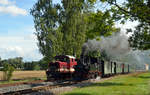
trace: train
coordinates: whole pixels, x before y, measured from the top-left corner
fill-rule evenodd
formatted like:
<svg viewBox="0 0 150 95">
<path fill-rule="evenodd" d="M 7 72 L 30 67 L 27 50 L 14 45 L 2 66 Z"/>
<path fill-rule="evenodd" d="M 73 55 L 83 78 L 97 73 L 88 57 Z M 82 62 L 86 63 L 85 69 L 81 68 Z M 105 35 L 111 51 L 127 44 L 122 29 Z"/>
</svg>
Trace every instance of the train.
<svg viewBox="0 0 150 95">
<path fill-rule="evenodd" d="M 102 59 L 95 57 L 85 56 L 81 56 L 80 59 L 76 59 L 74 56 L 66 55 L 58 55 L 60 56 L 55 56 L 55 61 L 48 64 L 48 69 L 46 71 L 47 80 L 75 80 L 79 81 L 89 79 L 93 79 L 107 77 L 118 74 L 125 74 L 130 72 L 130 66 L 129 64 L 119 63 L 111 61 L 110 62 L 102 60 Z"/>
</svg>

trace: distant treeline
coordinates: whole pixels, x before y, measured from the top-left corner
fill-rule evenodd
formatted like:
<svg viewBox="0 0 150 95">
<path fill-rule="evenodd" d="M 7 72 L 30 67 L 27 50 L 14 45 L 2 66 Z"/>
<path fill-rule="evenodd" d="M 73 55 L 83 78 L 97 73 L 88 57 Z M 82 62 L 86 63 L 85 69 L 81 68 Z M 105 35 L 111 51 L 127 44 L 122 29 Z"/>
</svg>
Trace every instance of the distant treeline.
<svg viewBox="0 0 150 95">
<path fill-rule="evenodd" d="M 42 59 L 38 61 L 24 62 L 22 57 L 18 57 L 14 58 L 11 58 L 3 60 L 2 61 L 0 57 L 0 70 L 2 70 L 4 66 L 4 65 L 8 64 L 14 67 L 16 71 L 17 70 L 46 70 L 48 65 L 48 62 L 43 59 Z"/>
</svg>

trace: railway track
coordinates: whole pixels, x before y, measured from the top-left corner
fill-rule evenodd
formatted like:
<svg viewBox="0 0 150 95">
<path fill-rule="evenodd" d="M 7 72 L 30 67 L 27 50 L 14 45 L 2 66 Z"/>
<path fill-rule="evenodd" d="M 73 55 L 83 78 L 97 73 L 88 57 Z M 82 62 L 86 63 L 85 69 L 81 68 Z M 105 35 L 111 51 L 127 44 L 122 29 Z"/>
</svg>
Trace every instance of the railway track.
<svg viewBox="0 0 150 95">
<path fill-rule="evenodd" d="M 45 86 L 35 87 L 30 89 L 26 89 L 17 91 L 13 91 L 4 93 L 1 93 L 0 95 L 20 95 L 27 94 L 40 91 L 40 90 L 44 90 L 54 88 L 60 87 L 58 85 L 56 86 L 52 85 L 54 86 L 50 85 L 52 86 Z"/>
<path fill-rule="evenodd" d="M 44 83 L 49 85 L 43 85 L 32 87 L 28 89 L 23 89 L 11 91 L 7 91 L 7 92 L 0 93 L 0 95 L 30 95 L 30 93 L 32 93 L 42 91 L 50 91 L 52 89 L 64 87 L 71 86 L 77 87 L 81 87 L 86 86 L 92 83 L 91 81 L 95 80 L 93 79 L 94 80 L 89 79 L 91 80 L 86 80 L 78 82 L 71 81 L 59 82 L 54 83 L 52 82 L 53 83 L 47 82 Z M 55 95 L 53 94 L 46 94 L 49 95 Z M 43 95 L 41 94 L 35 94 L 38 95 Z M 107 79 L 109 78 L 105 78 L 103 79 Z"/>
<path fill-rule="evenodd" d="M 8 90 L 6 89 L 5 88 L 9 88 L 7 87 L 3 88 L 2 90 L 0 87 L 1 91 L 0 89 L 0 95 L 21 95 L 31 93 L 40 91 L 44 90 L 44 91 L 56 88 L 63 87 L 75 84 L 79 83 L 80 82 L 66 81 L 64 82 L 44 82 L 37 84 L 31 84 L 33 85 L 29 87 L 31 88 L 24 88 L 26 89 L 21 88 L 17 90 L 18 89 L 14 90 L 2 91 L 3 90 Z M 12 86 L 12 89 L 14 87 L 15 89 L 16 86 Z M 33 86 L 34 85 L 36 86 Z"/>
<path fill-rule="evenodd" d="M 81 87 L 89 85 L 91 82 L 92 84 L 91 80 L 90 78 L 90 80 L 86 80 L 79 82 L 70 81 L 60 82 L 42 82 L 38 84 L 36 83 L 37 84 L 33 84 L 29 87 L 31 88 L 22 89 L 6 91 L 2 92 L 1 87 L 0 90 L 0 95 L 30 95 L 30 93 L 32 93 L 42 91 L 50 91 L 52 89 L 64 87 L 71 86 L 77 87 Z M 119 75 L 121 74 L 116 74 L 118 75 L 107 75 L 106 78 L 100 79 L 101 80 L 105 80 L 110 79 L 115 76 Z M 44 95 L 42 94 L 33 94 L 36 95 Z M 49 95 L 55 95 L 53 94 L 46 94 Z"/>
</svg>

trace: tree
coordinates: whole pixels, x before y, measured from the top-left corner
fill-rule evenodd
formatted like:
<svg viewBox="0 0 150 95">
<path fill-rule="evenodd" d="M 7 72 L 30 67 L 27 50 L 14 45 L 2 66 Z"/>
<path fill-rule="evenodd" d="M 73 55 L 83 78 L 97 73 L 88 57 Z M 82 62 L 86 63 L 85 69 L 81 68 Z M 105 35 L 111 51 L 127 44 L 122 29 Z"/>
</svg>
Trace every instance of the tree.
<svg viewBox="0 0 150 95">
<path fill-rule="evenodd" d="M 90 38 L 90 39 L 94 39 L 96 37 L 105 36 L 109 36 L 113 32 L 117 30 L 114 26 L 114 23 L 112 18 L 111 20 L 111 16 L 108 11 L 104 13 L 100 11 L 96 12 L 91 8 L 94 8 L 94 2 L 97 0 L 62 0 L 62 4 L 54 4 L 53 5 L 52 0 L 38 0 L 38 1 L 31 10 L 31 14 L 33 15 L 36 30 L 36 34 L 38 39 L 38 43 L 39 49 L 40 51 L 47 60 L 48 62 L 53 60 L 54 56 L 62 54 L 67 55 L 75 55 L 79 58 L 81 54 L 83 44 Z"/>
<path fill-rule="evenodd" d="M 23 60 L 22 62 L 23 58 L 21 57 L 17 57 L 15 58 L 11 58 L 5 61 L 9 61 L 7 62 L 14 67 L 14 68 L 19 69 L 23 68 Z"/>
<path fill-rule="evenodd" d="M 2 61 L 0 56 L 0 67 L 2 67 Z"/>
<path fill-rule="evenodd" d="M 24 70 L 40 70 L 41 68 L 39 62 L 41 61 L 34 61 L 30 62 L 25 62 L 24 65 Z"/>
<path fill-rule="evenodd" d="M 4 77 L 3 75 L 4 80 L 10 81 L 12 77 L 13 73 L 15 69 L 14 67 L 7 63 L 6 62 L 3 66 L 3 70 L 2 70 L 4 73 Z"/>
<path fill-rule="evenodd" d="M 64 35 L 63 39 L 64 45 L 63 50 L 63 54 L 76 55 L 78 57 L 80 57 L 81 51 L 82 46 L 85 41 L 86 24 L 85 20 L 84 19 L 84 7 L 85 1 L 83 0 L 63 0 L 62 3 L 63 5 L 62 16 L 64 20 L 62 23 L 62 32 Z"/>
<path fill-rule="evenodd" d="M 113 17 L 117 20 L 115 21 L 121 20 L 121 23 L 123 23 L 127 20 L 134 21 L 138 21 L 139 23 L 139 25 L 135 27 L 137 28 L 134 30 L 129 29 L 126 31 L 134 33 L 133 34 L 129 39 L 130 44 L 133 48 L 137 49 L 144 50 L 150 49 L 150 0 L 125 0 L 124 3 L 120 4 L 119 1 L 120 0 L 100 0 L 100 1 L 105 2 L 107 2 L 112 6 L 111 10 L 113 13 Z"/>
<path fill-rule="evenodd" d="M 48 67 L 49 61 L 48 63 L 44 57 L 43 60 L 42 58 L 39 62 L 39 65 L 41 69 L 42 70 L 46 70 Z"/>
<path fill-rule="evenodd" d="M 96 12 L 98 13 L 91 13 L 91 14 L 88 18 L 88 22 L 90 27 L 88 27 L 88 29 L 86 33 L 87 37 L 87 38 L 92 39 L 96 38 L 98 41 L 100 38 L 100 36 L 102 36 L 106 37 L 112 35 L 113 32 L 117 32 L 121 30 L 120 29 L 115 27 L 114 20 L 110 14 L 110 12 L 108 11 L 103 12 L 99 10 L 99 11 Z"/>
<path fill-rule="evenodd" d="M 59 8 L 61 6 L 59 6 L 52 4 L 52 0 L 38 0 L 38 1 L 33 7 L 31 10 L 31 14 L 33 15 L 34 19 L 35 27 L 36 31 L 35 35 L 36 34 L 38 41 L 38 46 L 40 51 L 43 55 L 45 57 L 49 60 L 52 60 L 54 56 L 59 55 L 62 51 L 62 38 L 63 34 L 61 32 L 59 26 L 58 28 L 59 24 L 59 18 L 58 20 L 59 12 L 58 14 Z"/>
<path fill-rule="evenodd" d="M 85 41 L 85 29 L 84 15 L 83 17 L 85 6 L 84 8 L 85 2 L 87 0 L 62 0 L 62 6 L 59 4 L 54 4 L 53 5 L 52 0 L 39 0 L 34 6 L 31 10 L 31 14 L 33 15 L 34 19 L 35 26 L 36 30 L 36 34 L 39 42 L 38 43 L 39 49 L 42 54 L 49 60 L 52 60 L 54 56 L 62 54 L 69 55 L 77 55 L 77 57 L 79 57 L 81 52 L 82 45 Z"/>
<path fill-rule="evenodd" d="M 24 70 L 33 70 L 33 66 L 34 67 L 32 63 L 30 62 L 25 62 L 24 65 Z"/>
</svg>

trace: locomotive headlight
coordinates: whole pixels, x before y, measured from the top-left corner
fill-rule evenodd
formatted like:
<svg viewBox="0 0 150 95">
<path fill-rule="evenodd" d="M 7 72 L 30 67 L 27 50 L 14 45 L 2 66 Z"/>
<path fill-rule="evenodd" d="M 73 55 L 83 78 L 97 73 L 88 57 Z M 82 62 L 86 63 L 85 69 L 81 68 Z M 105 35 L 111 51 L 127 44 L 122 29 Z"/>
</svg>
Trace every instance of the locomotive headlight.
<svg viewBox="0 0 150 95">
<path fill-rule="evenodd" d="M 56 70 L 60 72 L 64 71 L 64 69 L 62 68 L 59 69 Z"/>
<path fill-rule="evenodd" d="M 76 70 L 74 68 L 70 68 L 70 72 L 74 72 Z"/>
</svg>

